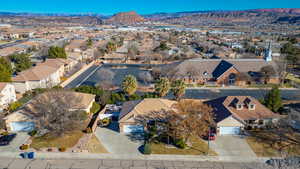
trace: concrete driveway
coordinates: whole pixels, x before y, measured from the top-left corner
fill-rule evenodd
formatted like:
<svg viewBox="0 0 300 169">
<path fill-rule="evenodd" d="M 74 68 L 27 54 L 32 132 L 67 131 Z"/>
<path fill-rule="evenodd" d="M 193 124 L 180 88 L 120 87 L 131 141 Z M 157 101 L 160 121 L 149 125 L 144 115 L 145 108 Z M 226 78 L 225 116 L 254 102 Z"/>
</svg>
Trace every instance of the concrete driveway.
<svg viewBox="0 0 300 169">
<path fill-rule="evenodd" d="M 231 136 L 217 136 L 216 140 L 210 142 L 210 145 L 213 150 L 217 152 L 220 157 L 224 156 L 225 157 L 238 157 L 245 158 L 250 157 L 248 158 L 256 157 L 256 155 L 252 150 L 248 144 L 245 138 L 243 138 L 240 136 L 233 136 L 229 135 Z"/>
<path fill-rule="evenodd" d="M 5 146 L 0 146 L 0 152 L 17 152 L 19 151 L 19 147 L 23 144 L 28 140 L 30 136 L 26 133 L 20 132 L 21 133 L 16 133 L 16 134 L 15 138 L 11 141 L 9 145 Z"/>
<path fill-rule="evenodd" d="M 143 144 L 143 140 L 141 136 L 135 135 L 127 136 L 129 135 L 122 134 L 118 132 L 118 123 L 114 122 L 116 123 L 111 124 L 109 128 L 97 128 L 95 134 L 102 144 L 110 153 L 115 154 L 130 154 L 134 155 L 141 154 L 139 150 Z"/>
</svg>

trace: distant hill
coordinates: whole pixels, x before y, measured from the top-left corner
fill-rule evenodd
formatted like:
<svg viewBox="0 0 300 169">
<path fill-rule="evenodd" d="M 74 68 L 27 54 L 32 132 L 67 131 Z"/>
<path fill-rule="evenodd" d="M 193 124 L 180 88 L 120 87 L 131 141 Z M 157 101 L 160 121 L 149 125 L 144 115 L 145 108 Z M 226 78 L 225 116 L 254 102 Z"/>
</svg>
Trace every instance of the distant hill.
<svg viewBox="0 0 300 169">
<path fill-rule="evenodd" d="M 194 25 L 218 24 L 239 24 L 237 23 L 249 24 L 279 23 L 284 22 L 294 24 L 300 24 L 298 17 L 300 16 L 300 8 L 276 8 L 272 9 L 257 9 L 233 11 L 193 11 L 189 12 L 167 13 L 159 13 L 147 15 L 143 16 L 152 21 L 159 21 L 173 24 Z"/>
<path fill-rule="evenodd" d="M 129 11 L 131 12 L 124 12 L 118 13 L 114 15 L 110 18 L 108 20 L 107 19 L 105 23 L 114 24 L 126 24 L 127 26 L 127 24 L 131 25 L 129 24 L 134 24 L 146 21 L 146 19 L 139 15 L 134 11 Z"/>
</svg>

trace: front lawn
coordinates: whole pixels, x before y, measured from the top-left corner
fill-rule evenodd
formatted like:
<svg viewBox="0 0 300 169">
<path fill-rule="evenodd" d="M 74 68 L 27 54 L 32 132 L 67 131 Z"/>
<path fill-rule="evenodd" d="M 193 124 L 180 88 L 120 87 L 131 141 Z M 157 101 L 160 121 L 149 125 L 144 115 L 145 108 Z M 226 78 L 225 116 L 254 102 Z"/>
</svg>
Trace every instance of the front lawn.
<svg viewBox="0 0 300 169">
<path fill-rule="evenodd" d="M 151 146 L 152 154 L 165 154 L 184 155 L 206 155 L 207 153 L 208 148 L 208 144 L 199 138 L 195 137 L 193 137 L 192 139 L 191 137 L 191 142 L 192 146 L 185 149 L 181 149 L 174 147 L 170 146 L 169 148 L 166 144 L 162 143 L 151 143 Z M 209 151 L 209 155 L 216 156 L 217 154 L 217 153 L 211 150 Z"/>
<path fill-rule="evenodd" d="M 300 84 L 300 78 L 298 78 L 291 74 L 288 74 L 286 79 L 288 79 L 295 82 L 296 83 Z"/>
<path fill-rule="evenodd" d="M 298 133 L 286 133 L 280 137 L 279 135 L 271 131 L 252 131 L 251 134 L 253 136 L 251 136 L 246 139 L 249 145 L 256 154 L 257 156 L 262 157 L 277 157 L 282 155 L 282 153 L 280 153 L 280 149 L 285 154 L 292 155 L 290 156 L 300 155 L 300 144 L 298 144 L 294 141 L 300 139 L 300 134 Z"/>
<path fill-rule="evenodd" d="M 88 152 L 91 153 L 108 153 L 108 152 L 105 148 L 97 138 L 94 134 L 90 140 L 89 139 L 88 146 Z"/>
<path fill-rule="evenodd" d="M 53 137 L 50 135 L 49 134 L 44 136 L 38 137 L 34 137 L 30 146 L 32 148 L 37 149 L 53 147 L 60 148 L 64 147 L 65 148 L 70 148 L 76 145 L 78 141 L 84 134 L 82 131 L 78 130 L 74 131 L 61 137 Z"/>
</svg>

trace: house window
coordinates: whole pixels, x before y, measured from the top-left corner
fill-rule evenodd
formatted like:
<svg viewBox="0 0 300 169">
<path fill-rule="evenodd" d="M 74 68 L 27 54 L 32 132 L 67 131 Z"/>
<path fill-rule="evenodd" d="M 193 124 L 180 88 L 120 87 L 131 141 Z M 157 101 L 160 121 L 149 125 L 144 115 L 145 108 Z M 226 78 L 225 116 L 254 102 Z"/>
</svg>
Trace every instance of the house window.
<svg viewBox="0 0 300 169">
<path fill-rule="evenodd" d="M 242 110 L 243 109 L 243 105 L 241 104 L 237 104 L 237 110 Z"/>
<path fill-rule="evenodd" d="M 228 81 L 229 85 L 234 85 L 236 80 L 236 75 L 233 73 L 232 72 L 229 76 L 229 80 Z"/>
<path fill-rule="evenodd" d="M 258 123 L 259 125 L 263 125 L 264 124 L 264 120 L 259 120 Z"/>
<path fill-rule="evenodd" d="M 255 105 L 254 104 L 250 104 L 249 107 L 250 110 L 255 110 Z"/>
</svg>

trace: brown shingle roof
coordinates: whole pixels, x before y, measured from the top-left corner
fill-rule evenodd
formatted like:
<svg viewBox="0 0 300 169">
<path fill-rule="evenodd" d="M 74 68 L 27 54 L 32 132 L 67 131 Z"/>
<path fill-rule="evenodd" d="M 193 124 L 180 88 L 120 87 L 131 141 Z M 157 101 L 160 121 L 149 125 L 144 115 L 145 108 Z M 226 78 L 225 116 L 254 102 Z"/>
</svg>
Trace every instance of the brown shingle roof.
<svg viewBox="0 0 300 169">
<path fill-rule="evenodd" d="M 216 122 L 219 122 L 223 120 L 232 115 L 233 116 L 242 121 L 249 120 L 261 119 L 278 118 L 279 116 L 267 108 L 254 98 L 250 96 L 226 96 L 224 97 L 223 97 L 212 100 L 205 102 L 213 108 L 216 116 Z M 237 102 L 238 103 L 250 103 L 255 105 L 255 109 L 253 110 L 248 109 L 248 104 L 244 104 L 243 106 L 244 106 L 242 110 L 238 110 L 236 107 Z"/>
<path fill-rule="evenodd" d="M 119 120 L 122 120 L 126 118 L 126 116 L 133 115 L 131 114 L 138 115 L 150 113 L 156 111 L 167 110 L 171 110 L 173 105 L 177 102 L 176 101 L 166 100 L 168 99 L 163 99 L 147 98 L 149 99 L 145 99 L 136 101 L 129 101 L 124 103 L 122 107 L 122 109 L 120 113 Z"/>
<path fill-rule="evenodd" d="M 270 65 L 276 70 L 277 66 L 274 62 L 268 62 L 262 59 L 191 59 L 182 62 L 178 64 L 176 69 L 177 71 L 177 75 L 182 76 L 186 76 L 188 70 L 192 69 L 191 68 L 195 69 L 200 77 L 205 78 L 212 78 L 217 68 L 219 69 L 219 65 L 223 62 L 230 64 L 240 72 L 246 73 L 253 72 L 259 72 L 262 67 Z M 229 68 L 225 69 L 223 70 L 225 71 Z M 219 72 L 220 75 L 223 72 Z"/>
</svg>

